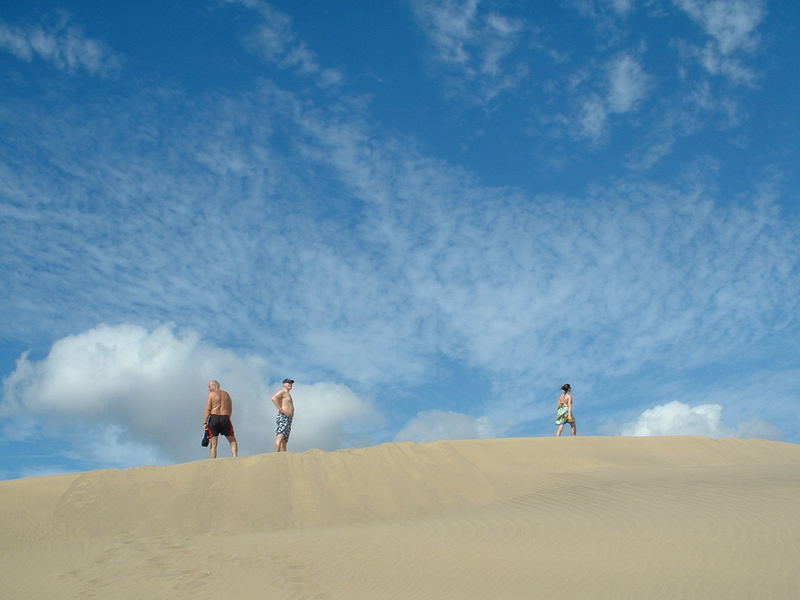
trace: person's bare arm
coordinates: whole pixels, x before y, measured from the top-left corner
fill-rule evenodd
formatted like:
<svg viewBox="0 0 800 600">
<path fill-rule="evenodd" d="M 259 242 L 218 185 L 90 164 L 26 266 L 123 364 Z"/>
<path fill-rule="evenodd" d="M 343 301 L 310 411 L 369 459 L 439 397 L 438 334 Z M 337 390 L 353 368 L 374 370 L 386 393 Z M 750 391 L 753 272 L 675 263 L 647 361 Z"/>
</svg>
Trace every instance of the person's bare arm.
<svg viewBox="0 0 800 600">
<path fill-rule="evenodd" d="M 204 412 L 204 423 L 208 422 L 212 407 L 212 397 L 210 393 L 209 394 L 207 399 L 207 403 Z"/>
<path fill-rule="evenodd" d="M 274 394 L 272 398 L 272 402 L 278 411 L 278 412 L 282 412 L 282 398 L 285 391 L 280 391 Z"/>
</svg>

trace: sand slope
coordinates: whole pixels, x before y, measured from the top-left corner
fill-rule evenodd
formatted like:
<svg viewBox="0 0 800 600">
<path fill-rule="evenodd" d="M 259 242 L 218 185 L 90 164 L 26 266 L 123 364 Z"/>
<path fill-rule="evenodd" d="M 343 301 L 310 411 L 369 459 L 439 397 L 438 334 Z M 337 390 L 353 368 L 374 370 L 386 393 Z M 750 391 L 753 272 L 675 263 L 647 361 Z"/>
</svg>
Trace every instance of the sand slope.
<svg viewBox="0 0 800 600">
<path fill-rule="evenodd" d="M 766 441 L 729 439 L 580 437 L 457 441 L 428 444 L 390 444 L 346 451 L 273 454 L 160 467 L 99 471 L 0 483 L 0 589 L 11 598 L 162 598 L 195 600 L 212 597 L 285 599 L 658 598 L 800 598 L 800 446 Z"/>
</svg>

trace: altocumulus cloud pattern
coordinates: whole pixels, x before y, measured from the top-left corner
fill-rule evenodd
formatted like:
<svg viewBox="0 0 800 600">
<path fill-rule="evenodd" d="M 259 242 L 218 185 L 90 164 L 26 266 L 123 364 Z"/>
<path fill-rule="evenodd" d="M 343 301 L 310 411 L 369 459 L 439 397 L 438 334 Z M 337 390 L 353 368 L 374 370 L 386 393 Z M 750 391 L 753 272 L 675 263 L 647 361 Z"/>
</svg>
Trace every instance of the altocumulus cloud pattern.
<svg viewBox="0 0 800 600">
<path fill-rule="evenodd" d="M 329 449 L 391 441 L 551 434 L 558 387 L 572 383 L 582 434 L 744 436 L 798 441 L 798 247 L 796 90 L 781 75 L 799 43 L 783 28 L 789 4 L 756 0 L 591 1 L 539 8 L 512 2 L 408 0 L 363 7 L 337 1 L 325 6 L 243 0 L 174 7 L 109 7 L 93 1 L 67 12 L 58 4 L 9 8 L 0 19 L 0 225 L 4 242 L 2 257 L 2 477 L 202 459 L 197 441 L 207 380 L 217 378 L 233 397 L 242 455 L 271 448 L 272 395 L 287 374 L 297 380 L 293 449 Z"/>
</svg>

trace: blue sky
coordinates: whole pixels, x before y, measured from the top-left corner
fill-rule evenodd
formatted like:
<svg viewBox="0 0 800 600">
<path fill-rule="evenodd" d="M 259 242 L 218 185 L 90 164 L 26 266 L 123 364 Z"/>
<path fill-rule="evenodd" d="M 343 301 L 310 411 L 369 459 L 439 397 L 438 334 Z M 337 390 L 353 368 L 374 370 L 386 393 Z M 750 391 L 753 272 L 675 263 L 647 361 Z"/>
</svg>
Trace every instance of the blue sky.
<svg viewBox="0 0 800 600">
<path fill-rule="evenodd" d="M 556 396 L 562 383 L 572 383 L 581 435 L 696 435 L 758 437 L 800 443 L 800 329 L 798 83 L 800 9 L 795 2 L 748 0 L 571 0 L 534 3 L 475 0 L 414 0 L 305 2 L 236 0 L 122 4 L 90 1 L 0 3 L 0 224 L 2 239 L 0 478 L 197 460 L 207 380 L 216 379 L 233 395 L 242 455 L 270 450 L 275 418 L 269 399 L 285 376 L 294 377 L 298 413 L 289 449 L 332 449 L 401 440 L 552 435 Z"/>
</svg>

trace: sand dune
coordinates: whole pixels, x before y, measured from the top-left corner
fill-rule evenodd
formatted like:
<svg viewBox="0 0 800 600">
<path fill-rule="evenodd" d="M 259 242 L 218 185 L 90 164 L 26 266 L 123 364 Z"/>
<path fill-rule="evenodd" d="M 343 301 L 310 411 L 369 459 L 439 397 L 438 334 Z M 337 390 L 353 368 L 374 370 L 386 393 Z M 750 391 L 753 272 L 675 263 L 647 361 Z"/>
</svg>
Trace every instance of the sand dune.
<svg viewBox="0 0 800 600">
<path fill-rule="evenodd" d="M 735 439 L 580 437 L 457 441 L 428 444 L 401 443 L 332 452 L 315 451 L 202 461 L 174 466 L 102 471 L 0 482 L 0 590 L 10 598 L 199 599 L 225 596 L 236 599 L 342 599 L 719 598 L 800 598 L 800 445 Z"/>
</svg>

